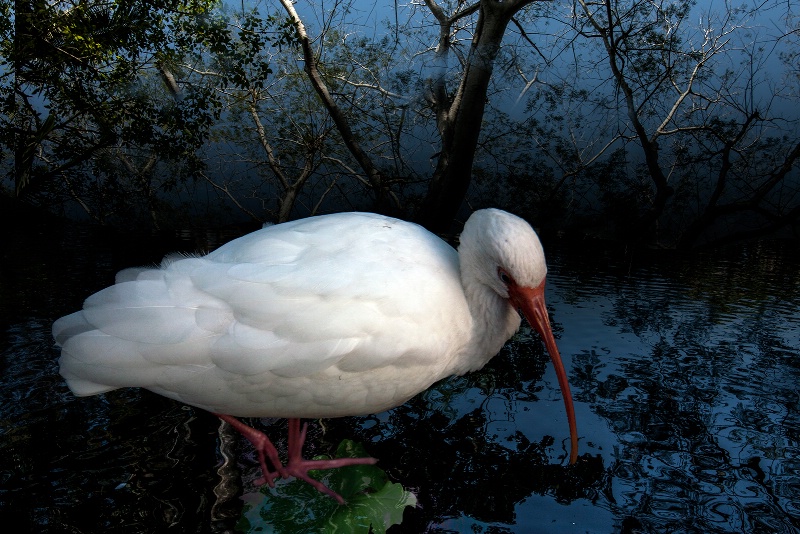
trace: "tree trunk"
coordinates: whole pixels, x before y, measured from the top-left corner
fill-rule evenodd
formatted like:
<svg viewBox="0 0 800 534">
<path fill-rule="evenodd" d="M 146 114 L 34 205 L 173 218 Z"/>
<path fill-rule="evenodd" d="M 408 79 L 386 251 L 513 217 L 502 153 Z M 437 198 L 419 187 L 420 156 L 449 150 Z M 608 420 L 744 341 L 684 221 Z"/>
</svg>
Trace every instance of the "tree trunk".
<svg viewBox="0 0 800 534">
<path fill-rule="evenodd" d="M 488 88 L 496 58 L 507 26 L 514 14 L 534 0 L 524 0 L 500 2 L 496 0 L 481 0 L 476 30 L 458 90 L 451 103 L 441 100 L 447 93 L 441 89 L 435 97 L 442 143 L 439 158 L 426 195 L 417 215 L 417 222 L 434 232 L 445 232 L 449 229 L 465 197 L 472 178 L 472 169 L 482 124 Z"/>
<path fill-rule="evenodd" d="M 336 103 L 322 77 L 317 66 L 317 59 L 312 49 L 311 42 L 304 25 L 296 11 L 291 0 L 279 0 L 294 24 L 304 57 L 305 70 L 312 85 L 335 124 L 348 150 L 361 167 L 367 178 L 375 195 L 377 212 L 387 210 L 387 189 L 384 176 L 374 164 L 369 156 L 362 148 L 350 126 L 349 120 Z"/>
</svg>

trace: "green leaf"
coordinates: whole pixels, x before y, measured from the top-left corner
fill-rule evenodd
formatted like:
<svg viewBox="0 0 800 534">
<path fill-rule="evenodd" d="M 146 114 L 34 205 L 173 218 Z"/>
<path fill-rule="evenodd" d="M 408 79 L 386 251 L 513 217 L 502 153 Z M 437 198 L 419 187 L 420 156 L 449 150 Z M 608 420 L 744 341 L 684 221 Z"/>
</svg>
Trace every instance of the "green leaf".
<svg viewBox="0 0 800 534">
<path fill-rule="evenodd" d="M 347 506 L 337 506 L 337 510 L 328 522 L 330 532 L 362 532 L 366 534 L 370 532 L 370 525 L 374 534 L 383 534 L 391 526 L 402 522 L 403 512 L 406 506 L 415 506 L 417 501 L 415 496 L 404 489 L 402 485 L 387 481 L 381 489 L 374 493 L 363 493 L 350 499 Z"/>
<path fill-rule="evenodd" d="M 416 506 L 417 498 L 398 484 L 390 482 L 382 469 L 372 465 L 355 465 L 332 470 L 310 472 L 311 476 L 320 480 L 346 500 L 345 505 L 340 505 L 330 497 L 321 493 L 303 481 L 296 480 L 280 483 L 273 490 L 264 485 L 259 492 L 242 496 L 246 503 L 236 529 L 245 532 L 303 533 L 307 532 L 334 533 L 348 532 L 369 534 L 371 528 L 375 534 L 384 533 L 390 526 L 401 523 L 404 509 L 408 506 Z M 345 439 L 338 445 L 335 457 L 340 458 L 368 457 L 362 445 Z"/>
</svg>

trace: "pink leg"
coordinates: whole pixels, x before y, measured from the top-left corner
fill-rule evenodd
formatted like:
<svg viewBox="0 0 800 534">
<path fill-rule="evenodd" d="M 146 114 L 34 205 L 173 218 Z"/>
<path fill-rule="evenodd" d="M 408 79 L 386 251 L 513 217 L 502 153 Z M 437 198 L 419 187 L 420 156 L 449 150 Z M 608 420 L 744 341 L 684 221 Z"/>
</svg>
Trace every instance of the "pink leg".
<svg viewBox="0 0 800 534">
<path fill-rule="evenodd" d="M 252 443 L 257 452 L 264 478 L 254 481 L 258 484 L 268 483 L 270 487 L 275 487 L 275 479 L 293 476 L 310 484 L 319 491 L 332 497 L 343 505 L 345 501 L 341 496 L 327 487 L 321 482 L 310 477 L 307 471 L 312 470 L 332 469 L 352 465 L 369 465 L 377 463 L 377 458 L 341 458 L 330 460 L 307 460 L 302 457 L 302 448 L 306 437 L 307 423 L 300 430 L 300 420 L 296 418 L 288 419 L 289 426 L 288 439 L 288 464 L 284 467 L 279 459 L 277 450 L 265 434 L 248 426 L 231 416 L 223 414 L 214 414 L 231 425 Z M 276 471 L 270 471 L 266 462 L 267 458 Z"/>
<path fill-rule="evenodd" d="M 343 505 L 345 501 L 341 496 L 327 487 L 323 483 L 312 478 L 308 474 L 309 470 L 331 469 L 353 465 L 371 465 L 377 463 L 377 458 L 340 458 L 329 460 L 307 460 L 302 457 L 302 448 L 306 437 L 307 423 L 300 428 L 300 420 L 295 417 L 288 420 L 289 425 L 288 442 L 288 462 L 285 469 L 288 474 L 304 481 L 311 485 L 319 491 L 332 497 Z"/>
<path fill-rule="evenodd" d="M 282 464 L 279 459 L 277 450 L 265 434 L 239 421 L 235 418 L 228 415 L 215 413 L 215 415 L 232 426 L 251 442 L 257 452 L 262 471 L 264 477 L 255 481 L 258 484 L 268 483 L 270 487 L 275 487 L 274 479 L 281 477 L 286 479 L 288 475 L 285 471 Z M 267 466 L 266 461 L 267 457 L 276 471 L 270 471 Z"/>
</svg>

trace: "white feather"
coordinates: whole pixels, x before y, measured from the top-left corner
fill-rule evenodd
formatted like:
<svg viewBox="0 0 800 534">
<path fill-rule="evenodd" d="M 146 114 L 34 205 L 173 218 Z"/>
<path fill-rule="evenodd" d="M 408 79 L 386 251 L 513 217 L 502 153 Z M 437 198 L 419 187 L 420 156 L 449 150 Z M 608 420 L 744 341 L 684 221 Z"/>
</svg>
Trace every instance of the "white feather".
<svg viewBox="0 0 800 534">
<path fill-rule="evenodd" d="M 351 213 L 311 218 L 268 227 L 239 238 L 202 257 L 170 257 L 157 268 L 127 269 L 119 273 L 116 284 L 87 298 L 83 310 L 57 320 L 52 331 L 62 349 L 61 372 L 76 395 L 90 395 L 121 387 L 142 387 L 195 406 L 240 416 L 320 417 L 377 412 L 401 403 L 445 376 L 478 368 L 491 358 L 519 325 L 519 318 L 501 296 L 484 292 L 480 298 L 501 311 L 499 318 L 487 326 L 473 318 L 486 314 L 467 301 L 465 287 L 496 271 L 496 265 L 487 266 L 489 274 L 470 274 L 482 257 L 469 257 L 463 270 L 455 250 L 419 226 L 383 216 Z M 475 241 L 485 240 L 482 233 L 468 225 L 461 243 L 470 255 Z M 497 217 L 514 217 L 502 212 L 488 216 L 493 232 Z"/>
</svg>

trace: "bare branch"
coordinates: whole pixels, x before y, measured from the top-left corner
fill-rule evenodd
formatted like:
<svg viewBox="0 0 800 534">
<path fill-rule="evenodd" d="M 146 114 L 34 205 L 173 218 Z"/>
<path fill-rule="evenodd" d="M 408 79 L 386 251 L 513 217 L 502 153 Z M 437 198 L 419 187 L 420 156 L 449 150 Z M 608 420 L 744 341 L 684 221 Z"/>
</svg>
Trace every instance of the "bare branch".
<svg viewBox="0 0 800 534">
<path fill-rule="evenodd" d="M 375 166 L 368 155 L 362 148 L 350 126 L 348 119 L 335 102 L 319 72 L 315 55 L 311 47 L 311 42 L 304 25 L 290 0 L 279 0 L 293 22 L 303 51 L 306 72 L 312 85 L 324 104 L 335 124 L 347 148 L 367 175 L 371 188 L 376 196 L 379 205 L 383 204 L 385 196 L 384 178 L 380 172 Z"/>
<path fill-rule="evenodd" d="M 275 157 L 271 146 L 268 140 L 257 110 L 254 103 L 250 103 L 249 108 L 257 133 L 259 141 L 267 156 L 268 164 L 275 175 L 278 179 L 285 190 L 289 189 L 290 185 L 288 180 L 281 169 L 280 164 Z"/>
<path fill-rule="evenodd" d="M 208 182 L 212 187 L 221 192 L 226 196 L 243 212 L 250 216 L 251 218 L 260 223 L 264 222 L 261 218 L 248 209 L 241 203 L 236 195 L 231 192 L 227 185 L 220 185 L 202 172 L 197 173 Z"/>
<path fill-rule="evenodd" d="M 354 82 L 347 78 L 342 76 L 333 76 L 333 78 L 353 87 L 370 89 L 378 92 L 383 95 L 394 99 L 405 100 L 405 97 L 403 96 L 385 89 L 379 85 L 375 84 L 371 84 L 360 82 Z"/>
</svg>

